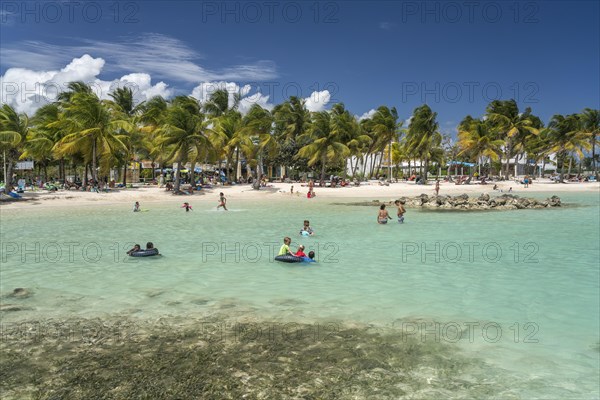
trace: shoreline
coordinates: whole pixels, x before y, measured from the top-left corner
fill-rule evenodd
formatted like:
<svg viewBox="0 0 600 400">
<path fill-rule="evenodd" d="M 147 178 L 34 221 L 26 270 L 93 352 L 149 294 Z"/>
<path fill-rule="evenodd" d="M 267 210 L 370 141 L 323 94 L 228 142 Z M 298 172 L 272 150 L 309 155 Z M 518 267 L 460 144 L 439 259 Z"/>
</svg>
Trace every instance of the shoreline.
<svg viewBox="0 0 600 400">
<path fill-rule="evenodd" d="M 250 185 L 219 186 L 203 190 L 191 195 L 180 195 L 176 196 L 162 188 L 151 186 L 128 189 L 121 189 L 106 193 L 98 193 L 64 190 L 56 192 L 49 192 L 45 190 L 27 191 L 23 194 L 23 200 L 0 200 L 0 211 L 20 210 L 33 206 L 37 208 L 57 208 L 79 206 L 132 204 L 136 201 L 140 201 L 143 209 L 145 204 L 167 204 L 191 201 L 195 204 L 211 202 L 216 204 L 221 190 L 229 201 L 277 201 L 292 200 L 317 202 L 321 199 L 348 201 L 355 199 L 363 199 L 387 201 L 401 197 L 418 196 L 422 194 L 434 195 L 434 185 L 417 185 L 413 183 L 392 183 L 387 186 L 381 186 L 375 181 L 362 183 L 360 187 L 330 188 L 315 187 L 316 198 L 306 199 L 307 188 L 297 183 L 272 183 L 269 187 L 254 191 Z M 493 190 L 493 184 L 481 185 L 477 184 L 465 185 L 457 185 L 445 182 L 440 184 L 440 195 L 454 195 L 467 194 L 471 197 L 486 193 L 495 196 L 508 193 L 509 187 L 513 189 L 511 194 L 523 197 L 540 194 L 548 196 L 566 193 L 600 193 L 600 183 L 594 182 L 561 184 L 541 181 L 526 188 L 514 182 L 498 182 L 498 190 Z M 294 195 L 290 194 L 290 187 L 294 185 Z"/>
</svg>

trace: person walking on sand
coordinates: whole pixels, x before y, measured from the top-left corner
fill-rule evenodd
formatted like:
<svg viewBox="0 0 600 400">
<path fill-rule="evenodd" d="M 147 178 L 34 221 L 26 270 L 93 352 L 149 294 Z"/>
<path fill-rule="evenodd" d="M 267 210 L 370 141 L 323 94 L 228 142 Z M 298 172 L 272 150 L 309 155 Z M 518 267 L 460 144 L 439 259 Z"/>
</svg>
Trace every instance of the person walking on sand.
<svg viewBox="0 0 600 400">
<path fill-rule="evenodd" d="M 436 196 L 439 196 L 440 184 L 439 180 L 440 179 L 436 180 L 435 190 Z"/>
<path fill-rule="evenodd" d="M 403 216 L 406 211 L 404 207 L 404 201 L 398 200 L 397 201 L 396 199 L 395 204 L 397 207 L 397 211 L 398 223 L 403 223 L 404 221 L 404 216 Z"/>
<path fill-rule="evenodd" d="M 225 211 L 229 210 L 226 208 L 226 199 L 223 193 L 224 192 L 220 192 L 219 205 L 217 206 L 217 210 L 221 207 L 223 207 Z"/>
</svg>

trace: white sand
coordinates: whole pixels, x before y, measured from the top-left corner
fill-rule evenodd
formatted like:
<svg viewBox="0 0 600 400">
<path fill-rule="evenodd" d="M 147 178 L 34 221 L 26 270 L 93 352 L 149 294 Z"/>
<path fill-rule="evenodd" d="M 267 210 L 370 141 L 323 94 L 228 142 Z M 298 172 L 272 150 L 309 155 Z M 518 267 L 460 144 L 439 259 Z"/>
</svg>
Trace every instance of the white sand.
<svg viewBox="0 0 600 400">
<path fill-rule="evenodd" d="M 217 203 L 219 192 L 223 191 L 230 204 L 243 200 L 259 201 L 263 199 L 273 200 L 290 198 L 290 186 L 294 186 L 294 197 L 306 201 L 317 201 L 324 198 L 331 199 L 347 199 L 392 200 L 402 196 L 415 196 L 423 193 L 434 196 L 434 185 L 417 185 L 413 183 L 393 183 L 388 186 L 379 186 L 376 180 L 358 187 L 332 188 L 315 187 L 316 198 L 310 200 L 306 199 L 307 187 L 297 183 L 293 184 L 275 183 L 258 191 L 252 189 L 250 185 L 242 185 L 219 187 L 200 191 L 191 196 L 177 196 L 155 186 L 116 190 L 109 193 L 96 193 L 76 191 L 67 191 L 49 192 L 45 190 L 27 191 L 23 195 L 27 201 L 0 201 L 0 209 L 5 212 L 31 207 L 42 208 L 92 206 L 100 204 L 129 204 L 132 208 L 134 201 L 139 201 L 143 208 L 148 203 L 181 203 L 185 201 L 195 204 L 206 202 Z M 512 193 L 521 196 L 542 192 L 549 197 L 566 192 L 595 192 L 600 194 L 600 183 L 591 182 L 585 183 L 554 183 L 547 180 L 540 180 L 526 188 L 516 182 L 500 182 L 497 187 L 505 193 L 512 187 Z M 465 193 L 475 197 L 485 192 L 496 196 L 502 193 L 492 190 L 494 184 L 481 185 L 477 184 L 462 185 L 440 182 L 440 195 L 455 195 Z M 298 197 L 295 192 L 301 192 Z"/>
</svg>

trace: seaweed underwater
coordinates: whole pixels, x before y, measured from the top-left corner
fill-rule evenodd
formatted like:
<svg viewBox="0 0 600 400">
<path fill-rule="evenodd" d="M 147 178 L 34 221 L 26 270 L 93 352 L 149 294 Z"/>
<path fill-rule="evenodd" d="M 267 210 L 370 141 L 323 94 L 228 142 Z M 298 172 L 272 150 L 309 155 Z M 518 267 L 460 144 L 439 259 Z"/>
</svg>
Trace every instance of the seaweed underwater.
<svg viewBox="0 0 600 400">
<path fill-rule="evenodd" d="M 223 326 L 230 326 L 225 318 L 213 317 L 212 321 L 187 321 L 164 319 L 153 323 L 119 319 L 114 323 L 98 320 L 73 319 L 60 326 L 52 326 L 52 321 L 28 321 L 3 330 L 0 345 L 0 390 L 4 399 L 238 399 L 378 399 L 492 396 L 498 393 L 490 383 L 474 376 L 483 366 L 481 361 L 465 358 L 453 344 L 434 342 L 423 342 L 395 331 L 370 326 L 352 327 L 335 324 L 317 334 L 315 325 L 294 323 L 293 328 L 286 331 L 256 330 L 256 326 L 267 327 L 282 326 L 269 321 L 237 326 L 224 334 Z M 44 331 L 40 326 L 53 327 Z"/>
</svg>

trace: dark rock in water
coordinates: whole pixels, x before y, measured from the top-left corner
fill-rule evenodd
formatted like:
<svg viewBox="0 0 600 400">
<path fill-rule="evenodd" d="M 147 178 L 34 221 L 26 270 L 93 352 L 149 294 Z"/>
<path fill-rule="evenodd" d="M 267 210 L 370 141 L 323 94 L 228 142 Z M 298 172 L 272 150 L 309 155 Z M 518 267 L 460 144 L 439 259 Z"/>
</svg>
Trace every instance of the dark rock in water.
<svg viewBox="0 0 600 400">
<path fill-rule="evenodd" d="M 14 312 L 18 311 L 33 310 L 31 309 L 33 308 L 20 305 L 12 304 L 0 304 L 0 312 Z"/>
<path fill-rule="evenodd" d="M 33 293 L 30 291 L 24 288 L 15 288 L 11 294 L 8 296 L 14 298 L 19 298 L 23 299 L 32 296 Z"/>
<path fill-rule="evenodd" d="M 209 303 L 211 301 L 208 299 L 194 299 L 196 300 L 192 300 L 191 303 L 197 305 L 205 305 Z"/>
<path fill-rule="evenodd" d="M 542 202 L 532 198 L 522 198 L 518 196 L 510 194 L 503 194 L 493 198 L 488 194 L 483 194 L 476 198 L 469 198 L 468 194 L 463 194 L 456 196 L 429 196 L 424 194 L 414 197 L 401 197 L 397 199 L 407 207 L 413 207 L 427 209 L 456 210 L 472 210 L 474 211 L 487 210 L 534 209 L 554 207 L 562 207 L 560 197 L 554 196 Z M 337 205 L 370 206 L 379 206 L 383 204 L 389 205 L 394 203 L 375 200 L 369 202 L 368 201 L 352 203 L 333 203 Z"/>
</svg>

